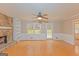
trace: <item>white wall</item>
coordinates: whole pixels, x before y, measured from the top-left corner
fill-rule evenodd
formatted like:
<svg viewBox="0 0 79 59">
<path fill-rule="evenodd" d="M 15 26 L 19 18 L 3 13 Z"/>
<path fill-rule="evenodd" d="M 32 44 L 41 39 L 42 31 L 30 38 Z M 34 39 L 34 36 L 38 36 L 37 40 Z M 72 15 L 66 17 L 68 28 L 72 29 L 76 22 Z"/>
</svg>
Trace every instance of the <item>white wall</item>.
<svg viewBox="0 0 79 59">
<path fill-rule="evenodd" d="M 53 36 L 54 40 L 62 40 L 68 43 L 73 44 L 75 43 L 74 32 L 74 24 L 72 20 L 70 19 L 68 20 L 66 20 L 58 22 L 54 22 L 54 32 Z"/>
<path fill-rule="evenodd" d="M 46 28 L 44 28 L 45 27 L 45 24 L 41 24 L 42 27 L 42 29 L 45 32 L 41 34 L 38 34 L 38 35 L 32 35 L 32 34 L 29 35 L 29 34 L 26 33 L 26 31 L 27 29 L 26 28 L 27 28 L 27 24 L 29 23 L 26 20 L 23 20 L 23 21 L 17 18 L 14 18 L 14 21 L 13 24 L 14 24 L 14 40 L 46 40 L 47 38 Z M 56 40 L 57 39 L 57 40 L 62 40 L 60 39 L 61 38 L 61 31 L 63 31 L 61 30 L 62 27 L 61 26 L 62 24 L 61 22 L 54 22 L 54 23 L 52 23 L 51 24 L 49 23 L 49 25 L 46 26 L 48 26 L 51 25 L 52 28 L 52 30 L 53 31 L 52 34 L 54 34 L 52 35 L 53 38 L 51 38 Z M 33 25 L 35 23 L 29 22 L 30 25 Z M 40 25 L 40 24 L 39 25 Z M 58 38 L 58 39 L 57 38 Z"/>
<path fill-rule="evenodd" d="M 53 25 L 53 32 L 56 33 L 62 33 L 63 31 L 63 21 L 54 21 L 52 27 Z"/>
<path fill-rule="evenodd" d="M 52 28 L 53 32 L 52 31 L 53 35 L 52 34 L 53 38 L 51 39 L 56 40 L 62 40 L 71 44 L 74 44 L 74 40 L 73 29 L 73 25 L 71 20 L 68 20 L 64 21 L 60 21 L 51 23 L 53 30 Z M 43 29 L 45 32 L 41 34 L 37 35 L 30 35 L 26 33 L 27 24 L 28 22 L 25 20 L 21 20 L 17 18 L 14 18 L 14 40 L 46 40 L 47 38 L 46 30 L 44 27 Z M 45 24 L 42 24 L 42 28 L 44 25 Z M 29 24 L 33 25 L 33 23 L 31 23 Z M 39 23 L 39 25 L 40 25 L 40 24 Z"/>
<path fill-rule="evenodd" d="M 64 22 L 63 29 L 64 37 L 64 41 L 69 42 L 67 43 L 74 44 L 75 43 L 74 32 L 74 24 L 72 20 L 70 18 L 69 20 L 65 20 Z"/>
</svg>

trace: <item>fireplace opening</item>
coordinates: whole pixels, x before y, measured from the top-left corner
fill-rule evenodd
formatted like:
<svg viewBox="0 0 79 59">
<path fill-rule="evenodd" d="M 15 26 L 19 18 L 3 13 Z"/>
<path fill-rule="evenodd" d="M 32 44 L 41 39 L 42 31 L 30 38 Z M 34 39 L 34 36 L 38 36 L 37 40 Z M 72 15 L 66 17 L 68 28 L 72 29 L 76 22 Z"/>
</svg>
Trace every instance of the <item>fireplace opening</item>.
<svg viewBox="0 0 79 59">
<path fill-rule="evenodd" d="M 0 44 L 4 44 L 2 43 L 6 44 L 7 42 L 7 36 L 1 36 L 0 39 Z"/>
</svg>

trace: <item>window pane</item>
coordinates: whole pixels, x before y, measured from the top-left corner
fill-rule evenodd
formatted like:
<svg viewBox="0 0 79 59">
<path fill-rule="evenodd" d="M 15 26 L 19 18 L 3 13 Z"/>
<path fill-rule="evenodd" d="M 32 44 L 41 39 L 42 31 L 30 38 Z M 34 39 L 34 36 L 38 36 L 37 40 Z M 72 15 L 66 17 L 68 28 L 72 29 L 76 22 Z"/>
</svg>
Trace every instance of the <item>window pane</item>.
<svg viewBox="0 0 79 59">
<path fill-rule="evenodd" d="M 27 34 L 34 34 L 32 29 L 28 29 L 27 32 Z"/>
<path fill-rule="evenodd" d="M 34 30 L 34 33 L 37 34 L 41 34 L 41 31 L 39 30 Z"/>
</svg>

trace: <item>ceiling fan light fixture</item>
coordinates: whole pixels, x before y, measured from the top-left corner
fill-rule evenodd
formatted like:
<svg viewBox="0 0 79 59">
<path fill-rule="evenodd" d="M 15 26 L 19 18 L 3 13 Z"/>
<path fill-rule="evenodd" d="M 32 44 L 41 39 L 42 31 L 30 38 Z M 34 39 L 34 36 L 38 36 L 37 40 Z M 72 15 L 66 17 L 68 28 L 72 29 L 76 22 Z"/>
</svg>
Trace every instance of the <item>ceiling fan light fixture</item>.
<svg viewBox="0 0 79 59">
<path fill-rule="evenodd" d="M 36 18 L 40 20 L 43 18 L 41 17 Z"/>
</svg>

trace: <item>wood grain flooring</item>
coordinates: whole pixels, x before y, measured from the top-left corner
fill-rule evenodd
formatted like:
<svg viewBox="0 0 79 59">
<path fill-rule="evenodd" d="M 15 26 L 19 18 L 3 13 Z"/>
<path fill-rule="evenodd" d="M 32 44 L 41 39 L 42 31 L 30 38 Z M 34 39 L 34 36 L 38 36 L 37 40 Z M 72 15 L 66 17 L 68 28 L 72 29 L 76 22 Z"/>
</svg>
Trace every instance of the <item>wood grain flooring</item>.
<svg viewBox="0 0 79 59">
<path fill-rule="evenodd" d="M 8 53 L 9 56 L 75 56 L 79 55 L 79 51 L 78 53 L 79 49 L 78 51 L 79 47 L 78 49 L 79 46 L 73 45 L 70 44 L 60 40 L 40 40 L 38 41 L 19 41 L 15 44 L 14 45 L 9 47 L 2 52 L 7 53 Z"/>
</svg>

